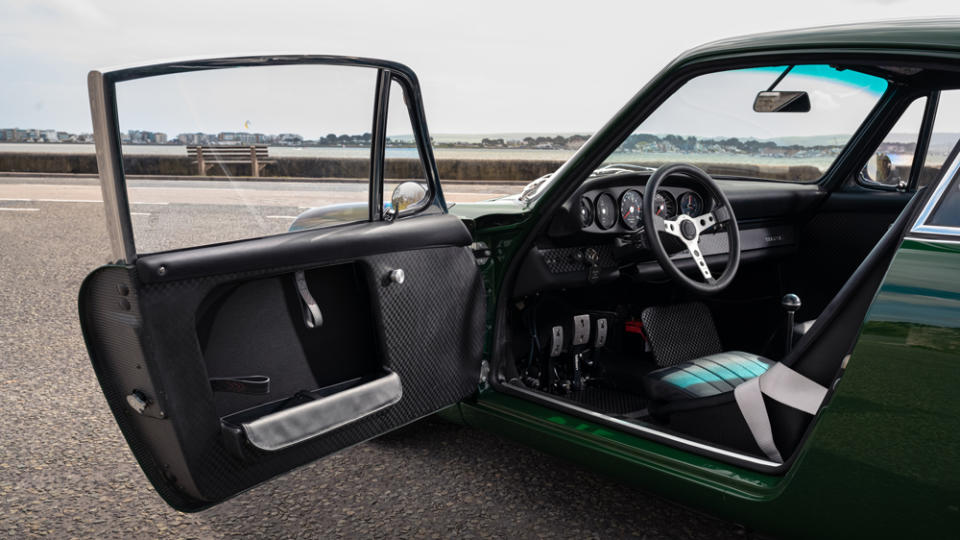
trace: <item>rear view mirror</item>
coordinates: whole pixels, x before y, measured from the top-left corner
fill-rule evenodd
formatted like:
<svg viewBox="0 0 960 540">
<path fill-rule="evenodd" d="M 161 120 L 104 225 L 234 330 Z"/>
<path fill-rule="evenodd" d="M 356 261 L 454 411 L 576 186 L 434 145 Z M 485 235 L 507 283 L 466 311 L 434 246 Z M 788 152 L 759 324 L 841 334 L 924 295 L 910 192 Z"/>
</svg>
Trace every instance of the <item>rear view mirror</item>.
<svg viewBox="0 0 960 540">
<path fill-rule="evenodd" d="M 806 91 L 762 91 L 757 94 L 753 107 L 753 111 L 761 113 L 778 112 L 809 112 L 811 108 L 809 97 Z"/>
</svg>

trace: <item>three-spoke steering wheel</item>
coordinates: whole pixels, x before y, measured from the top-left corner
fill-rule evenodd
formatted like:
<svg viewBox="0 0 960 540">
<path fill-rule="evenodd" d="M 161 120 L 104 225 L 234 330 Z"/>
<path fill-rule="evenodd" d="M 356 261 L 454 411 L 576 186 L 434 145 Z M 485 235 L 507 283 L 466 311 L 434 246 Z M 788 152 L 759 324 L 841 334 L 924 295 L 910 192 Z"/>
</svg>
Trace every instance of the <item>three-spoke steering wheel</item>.
<svg viewBox="0 0 960 540">
<path fill-rule="evenodd" d="M 740 262 L 740 239 L 738 227 L 731 205 L 712 177 L 702 170 L 692 165 L 680 163 L 662 166 L 653 173 L 645 185 L 642 214 L 649 245 L 664 271 L 673 279 L 690 290 L 702 294 L 714 294 L 726 288 L 734 278 Z M 672 219 L 665 219 L 655 213 L 654 200 L 663 180 L 674 175 L 683 175 L 695 181 L 707 190 L 716 203 L 712 211 L 695 217 L 680 213 Z M 719 224 L 724 224 L 727 232 L 728 246 L 725 268 L 719 278 L 715 278 L 707 263 L 700 246 L 701 234 Z M 676 259 L 672 258 L 665 248 L 661 235 L 671 236 L 680 240 L 691 256 L 703 281 L 692 279 L 678 267 Z"/>
</svg>

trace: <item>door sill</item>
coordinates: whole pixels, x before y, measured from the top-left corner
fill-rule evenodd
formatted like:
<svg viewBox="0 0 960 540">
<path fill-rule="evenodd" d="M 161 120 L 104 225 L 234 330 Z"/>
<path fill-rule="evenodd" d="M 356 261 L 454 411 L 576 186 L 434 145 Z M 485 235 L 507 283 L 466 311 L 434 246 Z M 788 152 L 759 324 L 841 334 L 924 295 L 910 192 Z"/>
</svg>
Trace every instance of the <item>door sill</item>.
<svg viewBox="0 0 960 540">
<path fill-rule="evenodd" d="M 699 455 L 767 474 L 782 474 L 786 469 L 785 465 L 744 453 L 711 445 L 707 443 L 685 437 L 639 421 L 631 421 L 610 416 L 572 403 L 546 393 L 509 384 L 494 382 L 492 386 L 496 391 L 524 399 L 589 420 L 626 433 L 664 444 Z"/>
</svg>

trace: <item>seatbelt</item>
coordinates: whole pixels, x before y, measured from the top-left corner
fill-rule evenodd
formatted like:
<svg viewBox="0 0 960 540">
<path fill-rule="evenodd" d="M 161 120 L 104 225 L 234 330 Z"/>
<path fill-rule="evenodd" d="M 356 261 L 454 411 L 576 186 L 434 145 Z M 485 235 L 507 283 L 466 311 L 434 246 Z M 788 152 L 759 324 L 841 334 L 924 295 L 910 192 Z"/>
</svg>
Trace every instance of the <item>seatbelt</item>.
<svg viewBox="0 0 960 540">
<path fill-rule="evenodd" d="M 826 396 L 828 389 L 779 362 L 772 366 L 762 375 L 737 386 L 734 390 L 734 395 L 739 408 L 757 444 L 770 460 L 782 464 L 783 460 L 774 441 L 772 428 L 764 401 L 763 394 L 787 406 L 813 415 L 817 413 Z"/>
</svg>

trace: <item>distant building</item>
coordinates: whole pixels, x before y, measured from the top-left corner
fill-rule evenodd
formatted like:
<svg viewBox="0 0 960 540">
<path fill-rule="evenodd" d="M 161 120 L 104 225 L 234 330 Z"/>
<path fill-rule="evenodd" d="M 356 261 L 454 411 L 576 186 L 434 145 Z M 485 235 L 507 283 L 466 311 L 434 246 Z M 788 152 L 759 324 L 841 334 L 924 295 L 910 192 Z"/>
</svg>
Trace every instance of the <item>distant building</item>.
<svg viewBox="0 0 960 540">
<path fill-rule="evenodd" d="M 163 133 L 159 133 L 159 132 L 154 134 L 154 142 L 157 144 L 166 144 L 168 140 L 167 134 Z"/>
<path fill-rule="evenodd" d="M 301 145 L 303 141 L 303 137 L 296 134 L 284 133 L 278 135 L 275 140 L 277 144 L 290 146 Z"/>
</svg>

